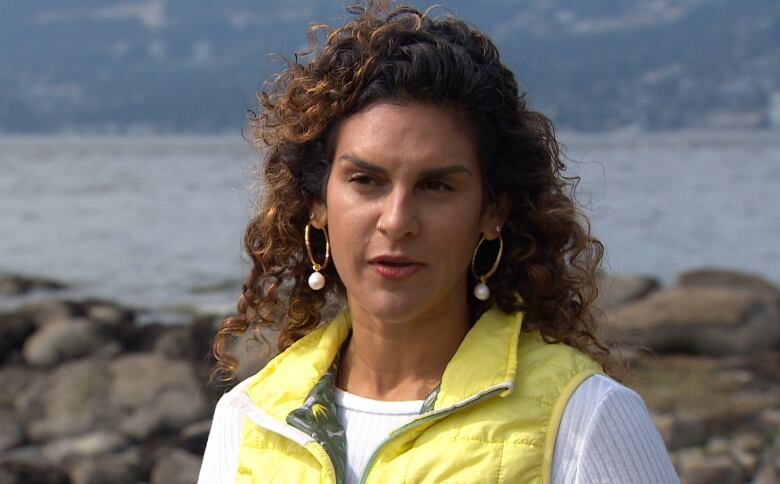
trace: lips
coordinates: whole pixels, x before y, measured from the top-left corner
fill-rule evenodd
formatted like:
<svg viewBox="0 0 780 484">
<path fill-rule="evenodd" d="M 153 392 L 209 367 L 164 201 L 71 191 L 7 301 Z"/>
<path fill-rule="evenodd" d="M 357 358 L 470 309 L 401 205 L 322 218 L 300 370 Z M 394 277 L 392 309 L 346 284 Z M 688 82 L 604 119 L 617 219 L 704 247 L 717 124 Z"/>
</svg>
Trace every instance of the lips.
<svg viewBox="0 0 780 484">
<path fill-rule="evenodd" d="M 369 262 L 373 269 L 380 275 L 389 279 L 404 279 L 410 277 L 424 267 L 424 264 L 417 261 L 411 258 L 404 256 L 383 255 L 371 259 Z"/>
</svg>

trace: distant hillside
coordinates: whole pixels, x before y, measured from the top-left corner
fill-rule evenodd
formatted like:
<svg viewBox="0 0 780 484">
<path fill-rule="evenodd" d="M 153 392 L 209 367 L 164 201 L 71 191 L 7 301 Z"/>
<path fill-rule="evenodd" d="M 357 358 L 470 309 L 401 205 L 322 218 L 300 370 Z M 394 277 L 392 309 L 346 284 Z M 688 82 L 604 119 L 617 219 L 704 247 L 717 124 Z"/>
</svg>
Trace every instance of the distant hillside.
<svg viewBox="0 0 780 484">
<path fill-rule="evenodd" d="M 345 18 L 341 0 L 110 0 L 30 1 L 0 0 L 0 132 L 194 132 L 237 131 L 261 81 L 280 65 L 269 58 L 270 51 L 288 55 L 305 44 L 305 28 L 311 21 L 337 23 Z M 441 2 L 492 36 L 528 91 L 531 104 L 551 116 L 559 127 L 586 131 L 622 129 L 671 129 L 681 127 L 764 127 L 770 124 L 769 104 L 778 105 L 780 93 L 780 3 L 775 0 L 579 0 L 457 0 Z"/>
</svg>

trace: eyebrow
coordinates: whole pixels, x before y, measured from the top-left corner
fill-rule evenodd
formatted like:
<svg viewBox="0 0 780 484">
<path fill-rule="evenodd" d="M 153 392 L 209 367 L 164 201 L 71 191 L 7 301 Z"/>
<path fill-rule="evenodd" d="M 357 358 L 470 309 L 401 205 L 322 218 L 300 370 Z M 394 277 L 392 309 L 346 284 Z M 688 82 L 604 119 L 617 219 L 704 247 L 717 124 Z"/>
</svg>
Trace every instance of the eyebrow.
<svg viewBox="0 0 780 484">
<path fill-rule="evenodd" d="M 471 176 L 472 172 L 468 167 L 461 164 L 455 164 L 453 165 L 421 171 L 421 175 L 424 177 L 439 177 L 457 173 L 465 173 Z M 382 174 L 387 173 L 385 169 L 379 166 L 370 163 L 350 153 L 347 153 L 340 156 L 339 159 L 343 159 L 362 169 L 373 172 Z"/>
</svg>

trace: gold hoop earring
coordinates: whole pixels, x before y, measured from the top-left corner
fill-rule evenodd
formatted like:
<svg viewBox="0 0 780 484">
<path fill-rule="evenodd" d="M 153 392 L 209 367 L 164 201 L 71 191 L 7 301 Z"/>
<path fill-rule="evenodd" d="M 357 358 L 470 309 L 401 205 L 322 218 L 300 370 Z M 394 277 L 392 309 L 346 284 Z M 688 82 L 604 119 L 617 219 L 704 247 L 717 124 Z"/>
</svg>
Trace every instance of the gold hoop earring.
<svg viewBox="0 0 780 484">
<path fill-rule="evenodd" d="M 471 268 L 473 276 L 480 281 L 474 288 L 473 293 L 476 298 L 482 301 L 487 301 L 490 297 L 490 290 L 486 283 L 487 279 L 493 275 L 498 268 L 503 251 L 503 239 L 500 232 L 500 227 L 496 227 L 499 239 L 499 249 L 495 260 L 490 270 L 485 274 L 480 276 L 476 273 L 475 264 L 477 253 L 482 243 L 486 240 L 484 236 L 481 237 L 474 251 L 471 264 Z"/>
<path fill-rule="evenodd" d="M 312 264 L 313 273 L 308 277 L 308 284 L 310 288 L 316 291 L 321 290 L 325 285 L 327 279 L 319 272 L 326 267 L 329 261 L 329 242 L 327 232 L 327 230 L 323 227 L 322 231 L 325 239 L 325 261 L 321 264 L 316 262 L 313 255 L 310 242 L 310 229 L 311 223 L 307 223 L 304 236 L 305 240 L 305 244 L 308 256 Z"/>
</svg>

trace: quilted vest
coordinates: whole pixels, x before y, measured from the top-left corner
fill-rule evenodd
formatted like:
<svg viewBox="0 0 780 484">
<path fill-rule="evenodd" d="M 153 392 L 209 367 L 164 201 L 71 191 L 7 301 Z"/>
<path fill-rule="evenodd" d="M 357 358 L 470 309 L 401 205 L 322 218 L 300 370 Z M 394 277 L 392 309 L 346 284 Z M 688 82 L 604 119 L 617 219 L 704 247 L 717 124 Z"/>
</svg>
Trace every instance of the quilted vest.
<svg viewBox="0 0 780 484">
<path fill-rule="evenodd" d="M 567 345 L 546 343 L 537 332 L 521 332 L 522 313 L 506 315 L 494 307 L 486 312 L 469 331 L 445 370 L 440 385 L 425 401 L 418 417 L 391 433 L 377 448 L 367 464 L 361 483 L 421 483 L 476 482 L 549 483 L 556 434 L 565 407 L 572 393 L 583 380 L 602 371 L 601 367 L 586 355 Z M 346 444 L 343 430 L 337 420 L 333 397 L 334 361 L 351 328 L 348 311 L 301 339 L 266 365 L 233 402 L 242 414 L 237 483 L 343 483 L 346 466 Z"/>
</svg>

